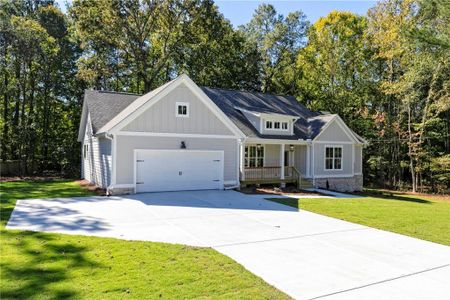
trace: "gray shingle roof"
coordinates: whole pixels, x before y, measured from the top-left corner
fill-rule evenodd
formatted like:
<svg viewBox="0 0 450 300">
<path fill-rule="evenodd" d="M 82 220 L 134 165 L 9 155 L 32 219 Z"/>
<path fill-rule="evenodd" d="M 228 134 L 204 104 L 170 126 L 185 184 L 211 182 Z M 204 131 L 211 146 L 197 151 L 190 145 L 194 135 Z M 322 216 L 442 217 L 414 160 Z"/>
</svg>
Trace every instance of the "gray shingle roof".
<svg viewBox="0 0 450 300">
<path fill-rule="evenodd" d="M 250 92 L 206 87 L 200 87 L 205 93 L 236 125 L 246 136 L 273 139 L 285 139 L 289 140 L 308 139 L 312 139 L 319 134 L 323 127 L 332 119 L 334 115 L 325 115 L 311 111 L 297 101 L 294 97 L 254 92 Z M 137 94 L 122 93 L 107 91 L 102 91 L 86 90 L 84 100 L 88 108 L 91 119 L 93 131 L 95 133 L 120 113 L 137 99 L 141 96 Z M 293 136 L 279 135 L 263 135 L 258 132 L 238 108 L 257 112 L 278 114 L 296 116 L 300 118 L 295 123 Z"/>
<path fill-rule="evenodd" d="M 91 119 L 92 126 L 94 133 L 95 133 L 109 121 L 117 115 L 141 95 L 134 94 L 113 92 L 107 91 L 102 91 L 86 90 L 85 93 L 84 100 L 87 105 Z"/>
<path fill-rule="evenodd" d="M 311 111 L 297 101 L 294 97 L 254 92 L 250 92 L 206 87 L 200 87 L 205 93 L 237 126 L 243 133 L 249 137 L 254 137 L 274 139 L 313 139 L 320 131 L 326 123 L 332 119 L 332 115 L 328 118 L 324 115 Z M 294 136 L 278 135 L 263 135 L 259 133 L 257 129 L 253 127 L 246 117 L 236 107 L 251 111 L 266 113 L 289 115 L 300 117 L 298 121 L 296 121 L 294 129 Z M 309 122 L 310 118 L 313 121 Z"/>
</svg>

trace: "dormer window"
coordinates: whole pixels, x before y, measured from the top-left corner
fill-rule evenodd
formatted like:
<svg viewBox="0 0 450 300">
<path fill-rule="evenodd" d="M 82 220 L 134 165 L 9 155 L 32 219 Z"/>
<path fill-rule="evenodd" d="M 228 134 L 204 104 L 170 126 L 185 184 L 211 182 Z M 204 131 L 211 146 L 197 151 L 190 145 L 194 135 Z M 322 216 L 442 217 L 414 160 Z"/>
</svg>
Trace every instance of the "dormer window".
<svg viewBox="0 0 450 300">
<path fill-rule="evenodd" d="M 289 127 L 288 122 L 282 121 L 276 121 L 270 120 L 272 121 L 266 120 L 265 123 L 265 129 L 268 130 L 287 131 L 289 130 Z"/>
</svg>

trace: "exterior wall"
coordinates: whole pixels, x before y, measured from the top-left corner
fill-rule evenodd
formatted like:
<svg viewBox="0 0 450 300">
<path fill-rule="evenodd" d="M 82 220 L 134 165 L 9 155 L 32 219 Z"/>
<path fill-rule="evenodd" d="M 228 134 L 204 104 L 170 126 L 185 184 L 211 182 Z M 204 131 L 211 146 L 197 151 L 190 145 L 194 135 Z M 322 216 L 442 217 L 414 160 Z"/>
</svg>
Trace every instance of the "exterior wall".
<svg viewBox="0 0 450 300">
<path fill-rule="evenodd" d="M 268 145 L 264 145 L 265 149 L 265 151 L 264 156 L 265 154 L 264 162 L 264 166 L 270 167 L 275 166 L 280 166 L 280 145 L 270 144 L 266 144 Z"/>
<path fill-rule="evenodd" d="M 333 178 L 315 178 L 315 187 L 326 189 L 327 187 L 328 189 L 343 192 L 349 192 L 362 191 L 363 187 L 363 175 L 356 175 L 351 177 Z M 328 182 L 328 188 L 327 186 L 327 180 Z"/>
<path fill-rule="evenodd" d="M 337 122 L 338 121 L 333 121 L 333 123 L 328 126 L 317 138 L 315 141 L 324 141 L 329 142 L 327 141 L 340 142 L 352 142 L 353 140 L 348 137 L 348 136 L 345 132 Z"/>
<path fill-rule="evenodd" d="M 81 147 L 81 178 L 86 180 L 90 182 L 93 182 L 91 176 L 91 172 L 93 161 L 90 154 L 92 150 L 91 148 L 92 130 L 91 123 L 89 115 L 88 115 L 86 123 L 86 127 L 85 129 L 83 141 L 82 140 Z M 85 159 L 83 150 L 85 145 L 88 145 L 89 149 L 88 153 L 86 158 Z"/>
<path fill-rule="evenodd" d="M 307 162 L 307 146 L 305 145 L 297 145 L 296 147 L 295 145 L 294 156 L 294 165 L 299 171 L 302 176 L 306 176 Z"/>
<path fill-rule="evenodd" d="M 258 117 L 250 113 L 244 111 L 242 112 L 244 115 L 253 126 L 260 132 L 261 132 L 261 124 L 260 117 Z"/>
<path fill-rule="evenodd" d="M 350 144 L 328 143 L 313 143 L 312 151 L 314 152 L 313 164 L 314 176 L 321 176 L 325 177 L 330 176 L 339 176 L 337 175 L 346 176 L 353 176 L 353 158 L 352 153 L 354 145 Z M 325 170 L 325 146 L 342 146 L 342 170 Z"/>
<path fill-rule="evenodd" d="M 123 128 L 122 131 L 143 132 L 169 133 L 202 134 L 229 135 L 233 135 L 232 133 L 221 120 L 213 114 L 211 110 L 199 99 L 195 95 L 186 85 L 182 84 L 175 89 L 140 115 L 134 120 Z M 189 117 L 176 117 L 176 102 L 184 102 L 189 103 Z"/>
<path fill-rule="evenodd" d="M 355 158 L 354 165 L 354 170 L 355 174 L 362 174 L 362 153 L 363 147 L 359 145 L 355 145 L 354 160 Z"/>
<path fill-rule="evenodd" d="M 363 186 L 362 165 L 362 146 L 354 144 L 352 139 L 346 133 L 342 127 L 335 120 L 319 135 L 317 139 L 313 141 L 312 154 L 313 173 L 315 186 L 319 188 L 328 188 L 332 190 L 344 192 L 362 191 Z M 328 146 L 338 146 L 342 147 L 342 170 L 325 170 L 325 148 Z"/>
<path fill-rule="evenodd" d="M 93 136 L 90 120 L 88 117 L 87 127 L 86 127 L 84 139 L 81 146 L 82 148 L 82 161 L 81 165 L 82 169 L 82 178 L 102 188 L 107 188 L 111 181 L 112 162 L 111 151 L 111 140 L 104 138 L 98 138 Z M 84 145 L 88 145 L 89 148 L 86 159 L 83 154 Z"/>
<path fill-rule="evenodd" d="M 131 136 L 117 135 L 116 158 L 116 184 L 134 184 L 134 149 L 159 149 L 163 150 L 180 149 L 181 141 L 184 141 L 188 149 L 197 150 L 224 150 L 224 183 L 231 182 L 238 183 L 238 165 L 239 161 L 238 142 L 237 138 L 205 138 L 163 137 L 141 136 Z"/>
</svg>

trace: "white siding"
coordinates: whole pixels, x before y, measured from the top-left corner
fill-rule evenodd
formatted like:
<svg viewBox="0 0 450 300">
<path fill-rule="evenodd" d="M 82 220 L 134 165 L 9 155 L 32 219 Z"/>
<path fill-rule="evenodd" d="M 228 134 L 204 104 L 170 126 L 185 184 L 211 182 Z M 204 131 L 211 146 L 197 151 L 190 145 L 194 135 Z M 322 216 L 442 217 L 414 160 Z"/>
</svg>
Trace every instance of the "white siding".
<svg viewBox="0 0 450 300">
<path fill-rule="evenodd" d="M 87 126 L 84 139 L 82 143 L 82 178 L 87 180 L 92 183 L 93 183 L 102 188 L 107 188 L 111 181 L 112 162 L 111 157 L 111 140 L 104 138 L 98 138 L 93 136 L 91 127 L 90 118 L 88 118 Z M 88 150 L 87 157 L 84 159 L 83 152 L 84 145 L 88 145 Z"/>
<path fill-rule="evenodd" d="M 186 85 L 182 84 L 144 112 L 134 120 L 123 128 L 122 131 L 141 132 L 174 133 L 199 134 L 233 135 L 229 128 L 189 89 Z M 176 102 L 184 102 L 189 103 L 189 117 L 176 117 Z"/>
<path fill-rule="evenodd" d="M 244 115 L 253 126 L 260 132 L 261 132 L 261 121 L 260 117 L 254 115 L 245 111 L 242 111 L 242 112 Z"/>
<path fill-rule="evenodd" d="M 265 158 L 264 160 L 265 164 L 264 166 L 272 167 L 273 166 L 280 166 L 280 152 L 281 146 L 279 145 L 272 144 L 268 144 L 266 145 L 265 146 Z"/>
<path fill-rule="evenodd" d="M 306 172 L 307 158 L 306 153 L 307 155 L 307 146 L 305 145 L 297 145 L 299 146 L 295 146 L 294 159 L 294 165 L 299 171 L 301 175 L 306 176 Z"/>
<path fill-rule="evenodd" d="M 238 155 L 237 146 L 238 148 L 237 139 L 231 138 L 188 138 L 166 137 L 136 136 L 124 136 L 118 135 L 116 153 L 117 157 L 116 166 L 116 184 L 133 184 L 134 176 L 134 149 L 164 149 L 168 150 L 175 149 L 180 149 L 181 141 L 184 141 L 188 149 L 193 150 L 224 150 L 224 179 L 225 183 L 232 181 L 237 182 Z"/>
</svg>

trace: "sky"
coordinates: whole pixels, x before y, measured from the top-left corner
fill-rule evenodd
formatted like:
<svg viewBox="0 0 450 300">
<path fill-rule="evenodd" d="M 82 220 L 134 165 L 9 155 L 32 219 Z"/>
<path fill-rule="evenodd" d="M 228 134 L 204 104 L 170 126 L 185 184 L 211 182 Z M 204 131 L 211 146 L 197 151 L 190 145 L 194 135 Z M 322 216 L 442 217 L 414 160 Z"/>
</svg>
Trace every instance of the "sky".
<svg viewBox="0 0 450 300">
<path fill-rule="evenodd" d="M 376 1 L 366 0 L 331 0 L 327 1 L 315 0 L 279 0 L 272 1 L 250 0 L 216 0 L 215 2 L 221 12 L 232 23 L 234 27 L 245 24 L 249 22 L 256 8 L 262 3 L 269 3 L 273 5 L 279 14 L 286 15 L 290 12 L 300 10 L 305 13 L 311 23 L 313 23 L 318 20 L 321 16 L 325 16 L 330 12 L 334 10 L 349 11 L 362 15 L 365 15 L 368 9 L 375 5 Z M 66 2 L 72 2 L 69 0 L 57 0 L 57 2 L 64 12 L 65 10 Z"/>
<path fill-rule="evenodd" d="M 285 16 L 290 12 L 300 10 L 305 13 L 309 21 L 313 23 L 318 20 L 321 16 L 325 16 L 330 12 L 334 10 L 349 11 L 362 15 L 366 14 L 367 10 L 375 5 L 377 1 L 361 0 L 333 0 L 329 1 L 311 0 L 296 0 L 270 1 L 248 0 L 244 1 L 226 0 L 216 0 L 215 2 L 219 9 L 224 15 L 235 27 L 245 24 L 249 22 L 256 8 L 262 3 L 268 3 L 273 5 L 278 13 Z"/>
</svg>

